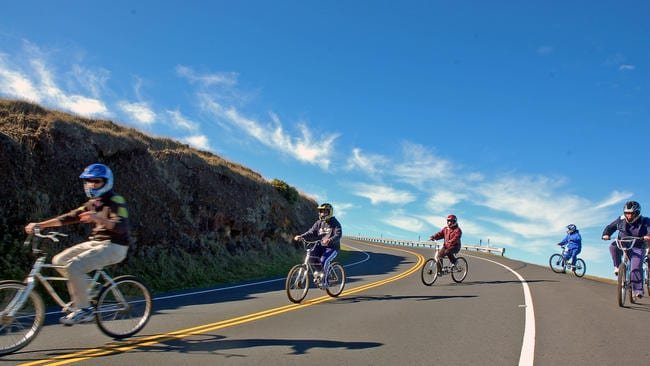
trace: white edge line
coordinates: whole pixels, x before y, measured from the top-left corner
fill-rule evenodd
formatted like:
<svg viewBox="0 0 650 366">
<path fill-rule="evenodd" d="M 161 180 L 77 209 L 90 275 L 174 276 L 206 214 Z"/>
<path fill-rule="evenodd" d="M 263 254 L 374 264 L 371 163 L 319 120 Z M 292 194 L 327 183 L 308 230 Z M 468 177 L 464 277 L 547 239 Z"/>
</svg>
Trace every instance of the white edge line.
<svg viewBox="0 0 650 366">
<path fill-rule="evenodd" d="M 285 280 L 283 276 L 282 278 L 279 278 L 238 285 L 226 287 L 204 290 L 185 293 L 180 294 L 157 297 L 153 299 L 154 301 L 167 300 L 168 299 L 201 294 L 224 291 L 240 288 L 253 286 L 265 284 Z M 364 262 L 369 260 L 370 256 L 367 252 L 352 246 L 346 245 L 347 246 L 366 255 L 365 259 L 352 263 L 344 265 L 344 267 L 350 267 Z M 51 312 L 47 312 L 46 315 L 60 314 L 62 311 L 53 311 Z"/>
<path fill-rule="evenodd" d="M 511 268 L 498 262 L 489 259 L 463 254 L 466 256 L 483 260 L 497 264 L 509 270 L 518 278 L 522 285 L 524 293 L 525 307 L 525 327 L 521 352 L 519 362 L 519 366 L 532 366 L 534 363 L 535 337 L 535 321 L 533 304 L 530 289 L 525 279 L 521 275 Z"/>
</svg>

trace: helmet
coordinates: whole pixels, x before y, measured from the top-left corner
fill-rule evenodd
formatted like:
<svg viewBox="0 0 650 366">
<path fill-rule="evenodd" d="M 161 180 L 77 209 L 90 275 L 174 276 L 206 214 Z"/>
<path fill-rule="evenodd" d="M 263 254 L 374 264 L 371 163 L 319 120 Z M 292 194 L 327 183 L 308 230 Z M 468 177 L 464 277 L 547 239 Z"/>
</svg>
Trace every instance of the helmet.
<svg viewBox="0 0 650 366">
<path fill-rule="evenodd" d="M 633 213 L 633 216 L 631 220 L 628 220 L 626 216 L 625 218 L 628 223 L 630 223 L 636 221 L 636 219 L 640 216 L 641 208 L 640 204 L 638 202 L 634 201 L 629 201 L 625 203 L 624 208 L 624 213 Z"/>
<path fill-rule="evenodd" d="M 99 188 L 95 189 L 84 185 L 84 189 L 87 197 L 92 198 L 98 197 L 111 190 L 113 186 L 113 174 L 109 167 L 103 164 L 97 163 L 86 167 L 79 177 L 79 178 L 84 179 L 96 179 L 100 178 L 104 180 L 104 184 Z"/>
<path fill-rule="evenodd" d="M 457 218 L 455 215 L 451 214 L 447 216 L 447 226 L 449 227 L 453 227 L 457 225 Z"/>
<path fill-rule="evenodd" d="M 323 203 L 318 207 L 319 215 L 319 219 L 324 221 L 329 219 L 330 218 L 334 215 L 334 211 L 332 205 L 328 203 Z"/>
<path fill-rule="evenodd" d="M 571 233 L 575 232 L 577 229 L 576 225 L 572 224 L 570 224 L 566 227 L 568 232 Z"/>
</svg>

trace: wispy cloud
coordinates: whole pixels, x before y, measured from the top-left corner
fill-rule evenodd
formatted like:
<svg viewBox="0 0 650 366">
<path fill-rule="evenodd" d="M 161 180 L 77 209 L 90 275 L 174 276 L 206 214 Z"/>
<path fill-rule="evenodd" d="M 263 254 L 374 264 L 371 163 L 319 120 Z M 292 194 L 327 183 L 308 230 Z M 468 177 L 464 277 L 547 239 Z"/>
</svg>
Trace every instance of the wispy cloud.
<svg viewBox="0 0 650 366">
<path fill-rule="evenodd" d="M 68 93 L 59 87 L 56 81 L 54 70 L 49 67 L 46 61 L 39 56 L 40 52 L 37 47 L 28 44 L 24 47 L 28 50 L 24 56 L 28 60 L 25 64 L 11 66 L 4 55 L 0 57 L 0 93 L 6 96 L 23 99 L 68 111 L 87 117 L 108 116 L 108 110 L 104 102 L 97 98 L 86 96 L 76 93 Z M 97 84 L 83 85 L 76 84 L 80 87 L 90 88 L 93 93 L 98 91 Z M 91 78 L 91 74 L 86 70 L 85 79 Z M 71 75 L 80 76 L 73 71 Z M 103 78 L 97 75 L 97 81 Z"/>
<path fill-rule="evenodd" d="M 166 112 L 172 124 L 175 128 L 178 128 L 191 131 L 195 131 L 199 129 L 199 123 L 194 122 L 187 118 L 178 110 L 167 110 Z"/>
<path fill-rule="evenodd" d="M 635 70 L 635 65 L 627 64 L 623 64 L 619 66 L 619 70 L 629 70 L 627 71 Z"/>
<path fill-rule="evenodd" d="M 145 125 L 151 125 L 155 122 L 156 114 L 150 107 L 147 102 L 134 102 L 120 101 L 117 105 L 121 110 L 136 122 Z"/>
<path fill-rule="evenodd" d="M 183 77 L 192 83 L 197 83 L 207 87 L 208 86 L 219 85 L 232 86 L 238 83 L 237 82 L 238 74 L 233 72 L 229 72 L 211 73 L 203 74 L 195 72 L 191 67 L 180 65 L 176 66 L 176 74 Z"/>
<path fill-rule="evenodd" d="M 372 154 L 362 154 L 362 150 L 359 148 L 352 148 L 352 156 L 349 157 L 346 168 L 348 170 L 353 170 L 358 169 L 367 174 L 374 176 L 382 172 L 382 167 L 388 163 L 388 159 L 380 155 Z"/>
<path fill-rule="evenodd" d="M 315 139 L 310 129 L 303 123 L 297 125 L 300 135 L 292 136 L 285 131 L 281 122 L 277 115 L 271 113 L 271 122 L 265 125 L 253 119 L 245 117 L 235 107 L 225 107 L 207 95 L 202 95 L 202 107 L 217 117 L 238 128 L 264 145 L 287 154 L 303 162 L 319 166 L 326 171 L 330 165 L 335 141 L 339 134 L 328 134 Z"/>
<path fill-rule="evenodd" d="M 476 187 L 474 190 L 477 195 L 476 204 L 481 205 L 502 213 L 498 216 L 484 217 L 483 219 L 511 232 L 528 238 L 535 237 L 545 237 L 554 232 L 561 232 L 567 223 L 578 223 L 583 227 L 590 227 L 600 225 L 603 221 L 607 221 L 608 213 L 605 208 L 628 197 L 629 193 L 614 192 L 603 203 L 597 204 L 579 196 L 561 193 L 560 189 L 565 182 L 561 180 L 556 180 L 546 177 L 510 176 Z"/>
<path fill-rule="evenodd" d="M 400 204 L 406 204 L 415 200 L 415 196 L 409 192 L 397 190 L 388 186 L 367 184 L 363 183 L 352 184 L 352 193 L 358 196 L 368 198 L 373 205 L 376 205 L 381 203 Z"/>
<path fill-rule="evenodd" d="M 437 157 L 425 147 L 421 145 L 408 142 L 402 144 L 403 150 L 403 158 L 402 162 L 395 165 L 392 173 L 397 177 L 399 181 L 413 185 L 417 187 L 422 187 L 424 183 L 433 180 L 447 178 L 453 175 L 453 171 L 452 164 L 447 160 Z"/>
<path fill-rule="evenodd" d="M 467 197 L 466 195 L 461 193 L 457 193 L 445 190 L 441 190 L 434 193 L 428 201 L 427 203 L 430 208 L 437 212 L 442 212 L 447 210 L 451 207 L 457 204 Z"/>
<path fill-rule="evenodd" d="M 415 233 L 422 233 L 425 227 L 424 223 L 418 218 L 405 214 L 403 210 L 397 210 L 393 211 L 389 217 L 382 219 L 384 223 L 398 228 L 407 231 Z"/>
<path fill-rule="evenodd" d="M 208 137 L 204 135 L 195 135 L 193 136 L 189 136 L 182 139 L 182 141 L 183 141 L 192 146 L 199 149 L 208 151 L 211 150 Z"/>
</svg>

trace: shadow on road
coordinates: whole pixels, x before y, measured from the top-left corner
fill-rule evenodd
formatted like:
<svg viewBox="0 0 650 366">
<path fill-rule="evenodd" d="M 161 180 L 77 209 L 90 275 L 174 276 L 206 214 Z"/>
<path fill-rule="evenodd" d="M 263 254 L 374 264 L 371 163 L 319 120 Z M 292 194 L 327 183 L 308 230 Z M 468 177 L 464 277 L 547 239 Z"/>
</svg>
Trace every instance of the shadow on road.
<svg viewBox="0 0 650 366">
<path fill-rule="evenodd" d="M 131 349 L 134 344 L 127 341 L 126 351 L 131 352 L 163 352 L 186 353 L 207 353 L 231 357 L 248 357 L 247 354 L 226 353 L 225 351 L 240 349 L 244 350 L 256 347 L 286 347 L 290 349 L 289 355 L 303 355 L 316 348 L 327 349 L 358 350 L 378 347 L 384 344 L 376 342 L 352 342 L 309 339 L 249 339 L 227 340 L 224 336 L 208 334 L 202 334 L 180 339 L 163 339 L 158 343 Z M 48 350 L 39 350 L 15 353 L 19 355 L 26 356 L 30 354 L 44 354 L 48 357 L 56 357 L 73 353 L 77 354 L 85 349 L 57 349 L 56 351 Z M 105 356 L 124 353 L 123 343 L 116 342 L 100 348 L 93 348 L 93 351 L 99 351 Z M 21 358 L 12 360 L 21 362 L 37 360 L 28 358 Z"/>
<path fill-rule="evenodd" d="M 473 295 L 443 296 L 403 296 L 381 295 L 376 296 L 363 296 L 347 297 L 339 299 L 334 304 L 342 304 L 375 301 L 405 300 L 425 301 L 438 300 L 450 299 L 457 298 L 474 298 L 479 296 Z"/>
<path fill-rule="evenodd" d="M 376 342 L 352 342 L 309 339 L 239 339 L 229 340 L 225 337 L 218 335 L 204 334 L 202 335 L 194 336 L 190 339 L 168 340 L 156 345 L 141 348 L 140 351 L 145 352 L 163 352 L 192 353 L 203 352 L 221 355 L 228 357 L 248 357 L 247 354 L 225 353 L 224 351 L 234 350 L 239 349 L 244 350 L 259 347 L 286 347 L 292 350 L 286 354 L 293 355 L 301 355 L 309 353 L 310 350 L 318 348 L 332 349 L 353 350 L 365 349 L 378 347 L 384 344 Z"/>
</svg>

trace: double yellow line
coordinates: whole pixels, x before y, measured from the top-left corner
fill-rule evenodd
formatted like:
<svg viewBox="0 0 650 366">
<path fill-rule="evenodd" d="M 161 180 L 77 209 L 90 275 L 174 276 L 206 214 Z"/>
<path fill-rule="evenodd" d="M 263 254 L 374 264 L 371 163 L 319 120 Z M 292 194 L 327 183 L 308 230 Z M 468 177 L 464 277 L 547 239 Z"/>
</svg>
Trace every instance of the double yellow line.
<svg viewBox="0 0 650 366">
<path fill-rule="evenodd" d="M 100 348 L 96 348 L 27 363 L 20 365 L 67 365 L 85 360 L 114 354 L 127 352 L 134 349 L 148 346 L 172 340 L 177 340 L 204 333 L 253 321 L 308 307 L 335 299 L 327 295 L 325 295 L 299 304 L 291 304 L 217 322 L 179 330 L 172 332 L 134 339 L 125 342 L 109 344 Z M 404 278 L 419 270 L 424 262 L 424 257 L 417 253 L 399 248 L 390 248 L 390 249 L 407 253 L 418 257 L 415 265 L 404 272 L 388 278 L 350 289 L 344 291 L 340 296 L 348 296 Z M 385 248 L 377 245 L 363 243 L 370 246 Z"/>
</svg>

